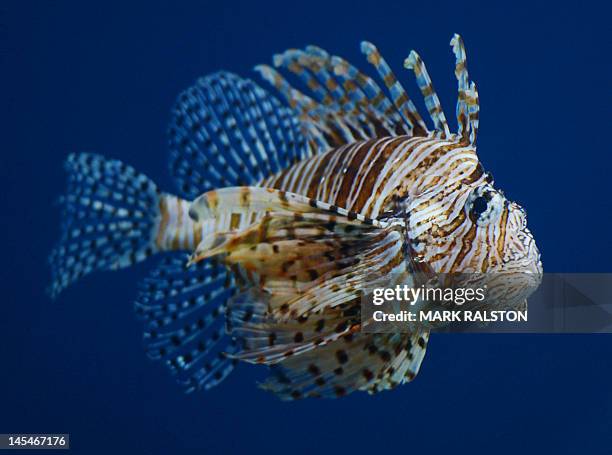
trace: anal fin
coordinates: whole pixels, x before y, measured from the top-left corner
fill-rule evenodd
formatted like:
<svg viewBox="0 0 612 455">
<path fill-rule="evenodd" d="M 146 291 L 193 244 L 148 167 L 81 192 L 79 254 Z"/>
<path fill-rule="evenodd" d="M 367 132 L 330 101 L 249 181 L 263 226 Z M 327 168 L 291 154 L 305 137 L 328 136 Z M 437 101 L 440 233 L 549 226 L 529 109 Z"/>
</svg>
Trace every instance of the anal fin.
<svg viewBox="0 0 612 455">
<path fill-rule="evenodd" d="M 299 356 L 293 356 L 274 366 L 269 378 L 262 384 L 262 388 L 275 394 L 284 400 L 292 400 L 310 397 L 334 398 L 344 396 L 356 390 L 366 391 L 372 393 L 394 388 L 403 383 L 413 380 L 417 375 L 424 356 L 428 337 L 427 333 L 370 334 L 356 333 L 347 335 L 327 345 Z"/>
<path fill-rule="evenodd" d="M 137 312 L 145 322 L 144 342 L 147 353 L 150 358 L 163 361 L 176 377 L 178 382 L 189 392 L 200 389 L 208 389 L 220 383 L 233 369 L 238 362 L 227 355 L 236 352 L 235 342 L 226 334 L 225 325 L 226 301 L 234 294 L 233 280 L 226 267 L 213 261 L 203 261 L 190 268 L 186 268 L 186 254 L 176 253 L 166 258 L 142 283 L 140 295 L 135 306 Z"/>
</svg>

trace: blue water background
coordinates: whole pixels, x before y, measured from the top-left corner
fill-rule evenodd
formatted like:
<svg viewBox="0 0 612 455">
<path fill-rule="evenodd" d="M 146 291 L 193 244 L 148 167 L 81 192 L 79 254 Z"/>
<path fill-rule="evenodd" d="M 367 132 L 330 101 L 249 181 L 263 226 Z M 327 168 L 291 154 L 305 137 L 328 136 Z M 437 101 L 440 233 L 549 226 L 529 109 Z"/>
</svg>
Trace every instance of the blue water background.
<svg viewBox="0 0 612 455">
<path fill-rule="evenodd" d="M 0 2 L 0 241 L 0 432 L 67 432 L 72 434 L 73 453 L 356 453 L 612 453 L 612 336 L 433 335 L 421 372 L 413 383 L 373 397 L 358 393 L 341 400 L 283 403 L 255 387 L 264 370 L 244 365 L 214 392 L 185 396 L 162 365 L 147 360 L 141 346 L 141 326 L 132 309 L 137 282 L 153 264 L 149 262 L 129 270 L 87 277 L 53 302 L 43 293 L 49 277 L 45 259 L 59 232 L 59 212 L 54 202 L 65 186 L 62 161 L 69 152 L 92 151 L 127 161 L 170 191 L 174 187 L 167 171 L 166 131 L 170 108 L 177 94 L 200 76 L 221 69 L 252 76 L 251 68 L 287 48 L 316 44 L 367 68 L 358 46 L 364 38 L 376 44 L 421 107 L 412 76 L 401 66 L 412 47 L 425 59 L 449 118 L 454 118 L 455 84 L 449 40 L 454 32 L 461 33 L 466 43 L 470 73 L 478 85 L 481 100 L 480 159 L 509 197 L 525 206 L 547 272 L 612 272 L 611 195 L 609 9 L 594 2 L 451 2 L 380 1 L 220 2 Z"/>
</svg>

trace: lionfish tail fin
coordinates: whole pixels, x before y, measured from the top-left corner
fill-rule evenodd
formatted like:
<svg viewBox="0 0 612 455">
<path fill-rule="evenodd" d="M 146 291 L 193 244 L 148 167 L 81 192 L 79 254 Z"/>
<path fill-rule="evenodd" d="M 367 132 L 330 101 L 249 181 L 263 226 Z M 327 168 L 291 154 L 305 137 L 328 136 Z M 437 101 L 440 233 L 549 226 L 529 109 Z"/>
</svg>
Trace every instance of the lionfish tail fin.
<svg viewBox="0 0 612 455">
<path fill-rule="evenodd" d="M 87 153 L 71 154 L 64 164 L 68 174 L 68 189 L 60 201 L 63 208 L 61 238 L 49 257 L 52 274 L 52 280 L 48 292 L 54 298 L 65 288 L 80 278 L 94 271 L 119 269 L 143 260 L 155 251 L 155 232 L 158 224 L 160 195 L 156 186 L 149 178 L 120 161 L 106 159 L 98 155 Z"/>
</svg>

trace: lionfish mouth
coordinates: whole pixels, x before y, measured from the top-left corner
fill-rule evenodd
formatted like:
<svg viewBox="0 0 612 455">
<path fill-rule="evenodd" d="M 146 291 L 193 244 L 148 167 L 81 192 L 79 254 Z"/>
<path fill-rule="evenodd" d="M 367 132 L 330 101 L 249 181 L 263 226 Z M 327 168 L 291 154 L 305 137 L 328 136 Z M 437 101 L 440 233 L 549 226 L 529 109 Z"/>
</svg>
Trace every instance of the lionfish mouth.
<svg viewBox="0 0 612 455">
<path fill-rule="evenodd" d="M 541 255 L 534 238 L 531 232 L 527 228 L 523 229 L 523 234 L 529 239 L 525 248 L 526 253 L 525 258 L 528 260 L 529 264 L 526 270 L 530 273 L 536 274 L 541 277 L 543 273 L 543 269 L 541 259 Z"/>
<path fill-rule="evenodd" d="M 539 251 L 535 244 L 535 241 L 532 241 L 528 255 L 529 257 L 534 258 L 530 262 L 530 267 L 527 268 L 527 272 L 532 274 L 537 275 L 538 279 L 541 280 L 543 273 L 543 268 Z"/>
</svg>

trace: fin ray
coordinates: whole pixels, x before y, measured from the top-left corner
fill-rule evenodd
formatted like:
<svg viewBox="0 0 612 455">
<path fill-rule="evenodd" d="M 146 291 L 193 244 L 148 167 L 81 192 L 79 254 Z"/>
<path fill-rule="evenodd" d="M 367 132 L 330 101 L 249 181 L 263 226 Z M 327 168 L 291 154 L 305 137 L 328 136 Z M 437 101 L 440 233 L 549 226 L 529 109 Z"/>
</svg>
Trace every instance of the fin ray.
<svg viewBox="0 0 612 455">
<path fill-rule="evenodd" d="M 310 351 L 298 356 L 291 356 L 283 362 L 273 366 L 272 375 L 260 386 L 265 390 L 272 392 L 284 400 L 294 400 L 309 397 L 338 398 L 358 390 L 374 393 L 395 387 L 400 384 L 413 380 L 417 375 L 424 356 L 428 337 L 428 333 L 402 334 L 372 334 L 357 333 L 346 335 L 334 342 L 321 347 L 315 351 Z"/>
<path fill-rule="evenodd" d="M 145 322 L 144 344 L 147 354 L 151 359 L 164 361 L 181 385 L 189 392 L 201 389 L 208 389 L 220 383 L 234 368 L 237 361 L 229 356 L 236 351 L 235 343 L 225 332 L 225 313 L 227 300 L 234 294 L 233 280 L 227 269 L 213 261 L 203 261 L 188 269 L 185 267 L 187 256 L 183 253 L 174 253 L 162 261 L 140 285 L 141 292 L 135 306 L 136 312 Z"/>
<path fill-rule="evenodd" d="M 309 152 L 298 121 L 289 109 L 281 105 L 278 100 L 251 81 L 226 72 L 219 72 L 198 80 L 195 85 L 185 90 L 179 97 L 173 111 L 169 132 L 170 150 L 170 169 L 183 196 L 192 199 L 204 192 L 216 188 L 244 184 L 252 184 L 277 171 L 306 157 Z"/>
<path fill-rule="evenodd" d="M 129 166 L 119 161 L 106 159 L 98 155 L 87 153 L 69 155 L 64 166 L 68 174 L 68 186 L 65 194 L 60 200 L 63 210 L 61 239 L 48 258 L 53 273 L 49 292 L 53 298 L 72 283 L 95 270 L 111 270 L 125 267 L 145 259 L 157 250 L 154 242 L 159 216 L 159 191 L 152 181 Z"/>
</svg>

